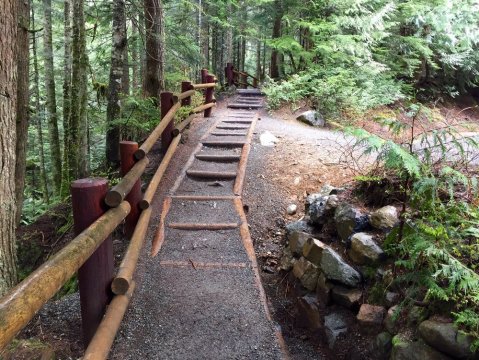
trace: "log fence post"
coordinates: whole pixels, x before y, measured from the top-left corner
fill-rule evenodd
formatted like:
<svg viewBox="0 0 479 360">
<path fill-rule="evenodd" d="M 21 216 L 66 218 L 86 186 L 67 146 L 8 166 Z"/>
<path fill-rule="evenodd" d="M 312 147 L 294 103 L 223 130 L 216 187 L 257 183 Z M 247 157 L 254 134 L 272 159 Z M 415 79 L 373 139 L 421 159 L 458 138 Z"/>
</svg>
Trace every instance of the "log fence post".
<svg viewBox="0 0 479 360">
<path fill-rule="evenodd" d="M 84 347 L 86 348 L 96 331 L 113 296 L 110 286 L 114 275 L 114 263 L 113 248 L 111 236 L 108 236 L 103 242 L 84 264 L 78 270 L 83 339 Z M 107 207 L 104 201 L 105 196 L 108 190 L 108 183 L 106 179 L 98 178 L 91 178 L 73 181 L 71 185 L 72 204 L 74 225 L 74 232 L 77 235 L 87 228 L 107 211 Z"/>
<path fill-rule="evenodd" d="M 207 83 L 208 69 L 203 68 L 202 70 L 201 68 L 201 83 Z"/>
<path fill-rule="evenodd" d="M 193 89 L 192 87 L 192 83 L 189 81 L 183 81 L 181 84 L 181 92 L 185 92 Z M 188 97 L 181 100 L 181 105 L 184 106 L 190 106 L 191 104 L 191 96 Z"/>
<path fill-rule="evenodd" d="M 205 104 L 208 104 L 213 102 L 214 94 L 214 87 L 211 87 L 206 89 L 205 96 Z M 207 75 L 206 79 L 206 83 L 214 83 L 216 78 L 212 75 Z M 210 107 L 204 111 L 204 117 L 209 117 L 211 116 L 212 108 Z"/>
<path fill-rule="evenodd" d="M 160 95 L 161 119 L 163 119 L 172 107 L 174 104 L 174 98 L 173 93 L 169 92 L 162 92 Z M 174 117 L 168 125 L 167 125 L 162 134 L 161 139 L 162 150 L 165 154 L 172 140 L 172 134 L 174 130 Z"/>
<path fill-rule="evenodd" d="M 141 182 L 139 179 L 125 198 L 129 203 L 131 207 L 131 211 L 125 220 L 125 234 L 127 238 L 130 238 L 133 233 L 139 218 L 140 214 L 139 202 L 142 200 L 141 187 Z M 127 141 L 121 141 L 120 144 L 121 174 L 122 177 L 126 175 L 136 163 L 134 155 L 139 147 L 137 142 Z"/>
<path fill-rule="evenodd" d="M 228 86 L 230 86 L 234 85 L 234 67 L 232 63 L 227 63 L 227 65 L 225 69 Z"/>
</svg>

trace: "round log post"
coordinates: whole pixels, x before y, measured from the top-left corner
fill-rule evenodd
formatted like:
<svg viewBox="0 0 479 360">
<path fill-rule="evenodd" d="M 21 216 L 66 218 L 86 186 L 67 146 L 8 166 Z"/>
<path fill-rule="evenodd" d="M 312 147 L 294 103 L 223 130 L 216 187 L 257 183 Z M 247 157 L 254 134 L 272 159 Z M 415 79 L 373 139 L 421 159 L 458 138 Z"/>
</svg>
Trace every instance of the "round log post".
<svg viewBox="0 0 479 360">
<path fill-rule="evenodd" d="M 203 68 L 202 70 L 201 68 L 201 83 L 207 83 L 208 69 Z"/>
<path fill-rule="evenodd" d="M 232 63 L 227 63 L 226 70 L 226 75 L 225 73 L 227 80 L 228 86 L 230 86 L 234 85 L 234 75 L 233 71 L 234 67 Z"/>
<path fill-rule="evenodd" d="M 182 93 L 187 91 L 192 90 L 192 85 L 190 81 L 183 81 L 181 84 L 181 91 Z M 190 106 L 191 104 L 191 96 L 190 96 L 183 99 L 181 101 L 181 105 L 184 106 Z"/>
<path fill-rule="evenodd" d="M 111 300 L 113 295 L 110 287 L 114 274 L 114 261 L 112 240 L 110 235 L 103 242 L 84 264 L 79 268 L 78 274 L 82 321 L 83 341 L 85 349 L 94 335 L 104 315 L 107 306 Z M 108 189 L 108 183 L 106 179 L 98 178 L 93 178 L 89 179 L 83 179 L 74 181 L 71 185 L 72 204 L 75 234 L 77 235 L 87 228 L 106 212 L 107 208 L 104 202 L 104 199 Z"/>
<path fill-rule="evenodd" d="M 163 92 L 160 95 L 161 115 L 162 120 L 175 103 L 173 93 L 169 92 Z M 162 134 L 161 139 L 162 150 L 165 154 L 172 140 L 172 133 L 174 130 L 174 118 L 168 123 Z"/>
<path fill-rule="evenodd" d="M 207 88 L 205 94 L 205 104 L 213 103 L 214 93 L 214 87 L 210 87 L 212 88 Z M 204 112 L 204 117 L 210 117 L 211 115 L 212 109 L 210 106 L 207 110 L 206 108 Z M 214 76 L 212 75 L 208 75 L 206 78 L 206 82 L 209 83 L 213 83 L 214 81 Z"/>
<path fill-rule="evenodd" d="M 130 238 L 134 231 L 140 215 L 139 203 L 142 199 L 141 186 L 141 182 L 139 179 L 125 198 L 129 203 L 131 207 L 131 213 L 126 217 L 125 224 L 125 235 Z M 127 141 L 120 141 L 121 175 L 123 178 L 133 167 L 136 163 L 134 155 L 139 147 L 137 142 Z"/>
<path fill-rule="evenodd" d="M 247 87 L 247 75 L 245 74 L 241 74 L 241 78 L 242 86 L 240 86 L 244 89 L 248 88 Z"/>
</svg>

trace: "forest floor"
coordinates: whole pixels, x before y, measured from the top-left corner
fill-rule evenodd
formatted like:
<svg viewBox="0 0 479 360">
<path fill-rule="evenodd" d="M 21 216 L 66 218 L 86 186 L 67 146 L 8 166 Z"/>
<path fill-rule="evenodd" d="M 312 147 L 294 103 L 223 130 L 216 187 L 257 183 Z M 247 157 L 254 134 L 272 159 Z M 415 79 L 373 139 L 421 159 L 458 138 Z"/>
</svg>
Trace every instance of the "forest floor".
<svg viewBox="0 0 479 360">
<path fill-rule="evenodd" d="M 352 182 L 357 174 L 357 169 L 349 164 L 348 159 L 351 140 L 335 130 L 311 128 L 294 120 L 296 114 L 286 108 L 271 114 L 263 111 L 256 127 L 249 161 L 243 198 L 251 233 L 260 267 L 262 280 L 267 294 L 274 320 L 281 326 L 286 343 L 293 359 L 336 359 L 340 354 L 330 354 L 327 344 L 297 325 L 294 304 L 301 291 L 288 276 L 275 270 L 285 244 L 284 225 L 304 215 L 304 200 L 309 193 L 318 192 L 325 183 L 340 187 Z M 57 359 L 77 359 L 82 351 L 78 293 L 73 293 L 61 299 L 49 302 L 22 333 L 20 338 L 36 338 L 43 344 L 46 352 L 54 350 Z M 35 268 L 49 255 L 54 253 L 73 237 L 69 229 L 72 220 L 62 214 L 69 213 L 69 209 L 63 205 L 53 212 L 41 217 L 32 225 L 21 227 L 19 234 L 22 243 L 38 245 L 21 247 L 36 249 L 31 253 L 21 253 L 19 257 L 30 260 L 24 265 L 25 271 Z M 199 116 L 177 153 L 178 165 L 173 165 L 160 190 L 165 191 L 181 167 L 181 162 L 188 157 L 199 137 L 210 124 Z M 437 113 L 446 118 L 468 124 L 463 131 L 476 131 L 479 127 L 479 114 L 477 109 L 461 110 L 470 105 L 465 102 L 438 107 Z M 38 355 L 36 339 L 31 345 L 16 341 L 14 355 L 4 359 L 32 359 L 32 352 Z M 368 339 L 358 330 L 353 329 L 342 347 L 344 355 L 355 349 L 359 349 Z M 384 129 L 371 119 L 376 116 L 371 113 L 368 117 L 364 117 L 357 123 L 380 136 Z M 261 146 L 260 136 L 266 132 L 272 133 L 278 140 L 274 146 Z M 125 246 L 119 234 L 114 234 L 115 256 L 120 259 Z M 293 216 L 286 215 L 286 207 L 291 204 L 298 205 L 298 213 Z M 157 150 L 150 164 L 151 172 L 162 158 Z M 225 110 L 224 103 L 220 103 L 215 111 L 219 117 Z M 159 214 L 162 199 L 156 199 L 155 214 Z M 384 108 L 375 111 L 383 113 L 394 110 Z M 152 223 L 156 228 L 158 216 L 154 216 Z M 150 229 L 149 239 L 155 229 Z M 58 232 L 61 227 L 66 231 Z M 425 119 L 424 126 L 429 123 Z"/>
</svg>

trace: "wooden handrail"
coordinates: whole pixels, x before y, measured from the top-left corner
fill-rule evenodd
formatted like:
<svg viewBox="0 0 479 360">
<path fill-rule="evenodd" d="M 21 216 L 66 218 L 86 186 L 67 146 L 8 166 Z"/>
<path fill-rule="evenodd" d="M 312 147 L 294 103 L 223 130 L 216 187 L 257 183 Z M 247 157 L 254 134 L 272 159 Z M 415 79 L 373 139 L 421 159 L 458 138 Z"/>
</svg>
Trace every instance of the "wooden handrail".
<svg viewBox="0 0 479 360">
<path fill-rule="evenodd" d="M 232 71 L 237 74 L 246 76 L 250 77 L 255 80 L 258 81 L 259 81 L 259 79 L 252 75 L 248 73 L 240 71 L 234 70 Z"/>
<path fill-rule="evenodd" d="M 70 242 L 25 279 L 0 300 L 0 351 L 4 348 L 13 338 L 32 318 L 37 312 L 66 282 L 90 257 L 131 211 L 131 207 L 125 198 L 144 172 L 149 161 L 146 155 L 172 121 L 181 104 L 179 101 L 189 98 L 199 89 L 213 89 L 217 83 L 192 84 L 190 89 L 172 97 L 173 105 L 135 154 L 137 161 L 120 182 L 110 190 L 105 198 L 105 203 L 112 207 Z M 152 211 L 149 205 L 165 171 L 182 137 L 178 135 L 169 146 L 165 156 L 149 186 L 142 202 L 142 211 L 116 279 L 126 280 L 116 288 L 112 282 L 113 291 L 118 294 L 112 301 L 102 322 L 85 354 L 85 359 L 105 359 L 108 354 L 134 288 L 133 275 L 145 237 Z M 177 126 L 175 131 L 181 133 L 195 116 L 191 115 Z M 194 108 L 191 113 L 197 113 L 212 108 L 216 103 L 208 103 Z"/>
<path fill-rule="evenodd" d="M 150 135 L 140 147 L 138 151 L 135 154 L 135 159 L 139 160 L 145 157 L 147 153 L 148 153 L 159 138 L 164 130 L 173 119 L 176 113 L 181 106 L 180 102 L 176 102 L 170 110 L 160 122 Z"/>
<path fill-rule="evenodd" d="M 144 172 L 146 168 L 149 163 L 149 159 L 146 157 L 141 160 L 137 162 L 133 167 L 122 179 L 119 183 L 109 190 L 105 198 L 105 202 L 108 206 L 113 207 L 117 207 L 125 198 Z"/>
<path fill-rule="evenodd" d="M 130 206 L 126 201 L 119 206 L 108 211 L 84 231 L 32 273 L 0 300 L 0 350 L 4 348 L 14 337 L 30 320 L 44 304 L 54 296 L 64 283 L 72 277 L 75 273 L 130 212 Z"/>
<path fill-rule="evenodd" d="M 213 83 L 196 84 L 192 85 L 193 89 L 197 90 L 202 89 L 212 88 L 216 87 L 217 84 L 213 82 Z"/>
</svg>

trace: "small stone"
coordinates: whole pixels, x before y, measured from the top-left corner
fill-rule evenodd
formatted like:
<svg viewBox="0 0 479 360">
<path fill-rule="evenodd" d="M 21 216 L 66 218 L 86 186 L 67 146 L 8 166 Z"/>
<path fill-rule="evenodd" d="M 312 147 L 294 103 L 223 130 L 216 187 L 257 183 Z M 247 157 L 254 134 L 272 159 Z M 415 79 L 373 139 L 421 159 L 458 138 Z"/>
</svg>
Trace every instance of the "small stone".
<svg viewBox="0 0 479 360">
<path fill-rule="evenodd" d="M 297 210 L 297 205 L 293 204 L 290 204 L 287 208 L 287 213 L 288 215 L 292 215 L 296 214 Z"/>
<path fill-rule="evenodd" d="M 298 299 L 298 304 L 297 309 L 298 307 L 300 325 L 304 326 L 314 331 L 320 329 L 322 324 L 321 323 L 318 304 L 317 299 L 312 295 L 306 295 Z"/>
<path fill-rule="evenodd" d="M 318 280 L 316 289 L 316 293 L 317 297 L 320 302 L 320 304 L 326 306 L 330 304 L 331 300 L 331 291 L 334 286 L 332 283 L 328 282 L 324 274 L 323 275 L 322 271 L 318 277 Z"/>
<path fill-rule="evenodd" d="M 362 297 L 362 291 L 358 289 L 352 289 L 340 286 L 334 286 L 331 293 L 332 300 L 336 303 L 349 309 L 353 308 L 357 308 Z"/>
<path fill-rule="evenodd" d="M 387 230 L 392 229 L 399 221 L 397 209 L 393 206 L 386 206 L 376 211 L 371 214 L 370 221 L 372 226 L 378 229 Z"/>
<path fill-rule="evenodd" d="M 313 291 L 316 289 L 317 281 L 319 274 L 319 268 L 307 260 L 303 256 L 293 265 L 293 275 L 300 280 L 301 284 L 308 290 Z"/>
<path fill-rule="evenodd" d="M 387 291 L 385 297 L 385 303 L 387 307 L 391 307 L 395 305 L 399 302 L 400 296 L 398 293 L 392 292 Z"/>
<path fill-rule="evenodd" d="M 361 275 L 353 268 L 349 265 L 342 259 L 340 255 L 330 248 L 323 249 L 320 265 L 321 269 L 324 273 L 326 277 L 331 280 L 337 281 L 347 286 L 354 287 L 358 286 L 361 281 Z"/>
<path fill-rule="evenodd" d="M 465 333 L 457 329 L 457 327 L 452 323 L 446 323 L 430 320 L 424 320 L 419 326 L 419 333 L 424 341 L 429 345 L 434 348 L 457 359 L 467 359 L 472 358 L 475 354 L 479 359 L 479 353 L 474 354 L 470 349 L 473 341 L 472 336 L 469 336 Z"/>
<path fill-rule="evenodd" d="M 367 215 L 364 215 L 358 210 L 349 204 L 341 204 L 335 209 L 334 220 L 336 225 L 336 229 L 338 233 L 342 240 L 346 242 L 353 233 L 359 232 L 366 229 L 369 224 L 369 219 Z"/>
<path fill-rule="evenodd" d="M 343 333 L 347 332 L 347 323 L 345 319 L 342 314 L 338 313 L 332 313 L 324 317 L 324 322 L 325 332 L 327 337 L 329 348 L 332 349 L 339 335 Z"/>
<path fill-rule="evenodd" d="M 268 131 L 264 131 L 260 136 L 260 142 L 262 146 L 270 147 L 275 145 L 275 144 L 279 142 L 279 139 L 272 134 L 272 133 Z"/>
<path fill-rule="evenodd" d="M 427 308 L 418 306 L 412 306 L 409 311 L 407 317 L 408 324 L 414 325 L 418 325 L 422 322 L 427 319 L 429 314 Z"/>
<path fill-rule="evenodd" d="M 320 196 L 310 203 L 307 214 L 308 214 L 311 223 L 317 225 L 322 225 L 327 222 L 327 220 L 332 214 L 327 213 L 326 208 L 327 203 L 330 196 Z"/>
<path fill-rule="evenodd" d="M 383 322 L 386 311 L 384 307 L 367 304 L 362 304 L 358 313 L 357 318 L 360 324 L 367 326 L 380 326 Z"/>
<path fill-rule="evenodd" d="M 287 237 L 289 244 L 289 248 L 290 248 L 293 255 L 301 256 L 303 252 L 303 249 L 304 245 L 311 236 L 310 234 L 303 232 L 297 231 L 296 231 L 289 233 Z"/>
<path fill-rule="evenodd" d="M 279 268 L 280 270 L 289 271 L 292 269 L 296 260 L 293 256 L 290 248 L 288 247 L 284 249 L 283 254 L 283 255 L 280 260 L 280 264 Z"/>
<path fill-rule="evenodd" d="M 303 256 L 314 264 L 318 266 L 320 265 L 323 250 L 327 247 L 325 244 L 318 240 L 311 237 L 309 237 L 303 247 Z"/>
<path fill-rule="evenodd" d="M 263 272 L 271 274 L 274 274 L 276 272 L 274 268 L 270 266 L 263 266 L 262 268 Z"/>
<path fill-rule="evenodd" d="M 386 316 L 384 320 L 384 326 L 389 333 L 393 334 L 397 334 L 398 332 L 398 325 L 399 313 L 397 313 L 399 309 L 397 305 L 388 309 Z"/>
<path fill-rule="evenodd" d="M 324 127 L 325 126 L 325 122 L 324 118 L 316 111 L 314 110 L 311 110 L 304 112 L 297 117 L 296 119 L 299 121 L 312 126 Z"/>
<path fill-rule="evenodd" d="M 366 233 L 357 233 L 351 236 L 351 247 L 348 252 L 349 256 L 356 264 L 360 265 L 364 265 L 366 264 L 371 265 L 383 260 L 385 258 L 385 254 L 383 250 L 375 243 L 372 236 Z"/>
</svg>

